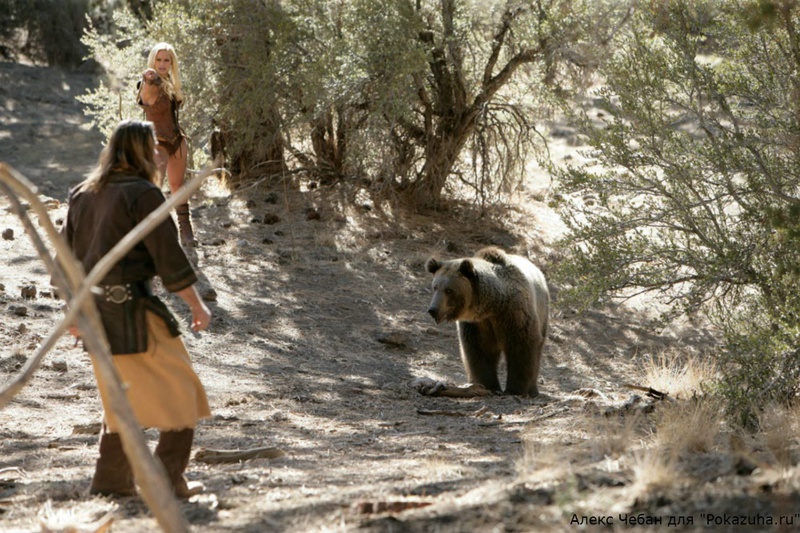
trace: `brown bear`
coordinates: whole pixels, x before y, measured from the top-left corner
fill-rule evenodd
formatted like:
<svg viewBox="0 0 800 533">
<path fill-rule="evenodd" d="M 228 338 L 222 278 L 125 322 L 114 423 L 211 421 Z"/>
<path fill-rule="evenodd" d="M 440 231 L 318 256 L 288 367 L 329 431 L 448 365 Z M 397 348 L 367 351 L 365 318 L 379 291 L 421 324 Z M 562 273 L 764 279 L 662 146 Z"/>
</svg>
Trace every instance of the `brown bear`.
<svg viewBox="0 0 800 533">
<path fill-rule="evenodd" d="M 480 250 L 474 257 L 442 261 L 432 258 L 427 261 L 426 270 L 435 276 L 432 283 L 433 297 L 427 312 L 439 323 L 444 320 L 457 322 L 461 356 L 470 382 L 479 384 L 494 392 L 502 392 L 498 376 L 498 367 L 501 355 L 505 355 L 507 370 L 506 395 L 537 396 L 541 355 L 548 328 L 549 291 L 543 273 L 527 259 L 521 256 L 508 254 L 494 246 Z"/>
</svg>

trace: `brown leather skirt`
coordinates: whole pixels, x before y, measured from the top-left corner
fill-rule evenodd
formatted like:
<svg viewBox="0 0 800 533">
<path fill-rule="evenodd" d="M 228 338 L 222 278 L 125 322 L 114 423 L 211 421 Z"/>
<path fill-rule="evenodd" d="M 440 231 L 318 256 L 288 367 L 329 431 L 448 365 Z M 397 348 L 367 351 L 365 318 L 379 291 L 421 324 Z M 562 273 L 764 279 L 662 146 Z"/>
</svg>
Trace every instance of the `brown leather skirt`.
<svg viewBox="0 0 800 533">
<path fill-rule="evenodd" d="M 159 146 L 166 148 L 169 156 L 172 157 L 176 153 L 180 151 L 185 137 L 182 133 L 175 138 L 176 139 L 171 140 L 167 140 L 160 137 L 157 138 Z"/>
</svg>

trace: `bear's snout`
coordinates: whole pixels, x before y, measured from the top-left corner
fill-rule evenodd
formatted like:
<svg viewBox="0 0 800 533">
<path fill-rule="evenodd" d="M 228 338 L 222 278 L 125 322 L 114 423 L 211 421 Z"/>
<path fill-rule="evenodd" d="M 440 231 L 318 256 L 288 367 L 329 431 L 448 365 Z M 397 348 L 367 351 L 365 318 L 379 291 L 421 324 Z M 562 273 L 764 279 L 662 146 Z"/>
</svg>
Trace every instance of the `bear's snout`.
<svg viewBox="0 0 800 533">
<path fill-rule="evenodd" d="M 427 312 L 430 314 L 437 324 L 441 322 L 443 320 L 443 316 L 442 316 L 438 307 L 432 306 L 430 307 L 429 307 Z"/>
</svg>

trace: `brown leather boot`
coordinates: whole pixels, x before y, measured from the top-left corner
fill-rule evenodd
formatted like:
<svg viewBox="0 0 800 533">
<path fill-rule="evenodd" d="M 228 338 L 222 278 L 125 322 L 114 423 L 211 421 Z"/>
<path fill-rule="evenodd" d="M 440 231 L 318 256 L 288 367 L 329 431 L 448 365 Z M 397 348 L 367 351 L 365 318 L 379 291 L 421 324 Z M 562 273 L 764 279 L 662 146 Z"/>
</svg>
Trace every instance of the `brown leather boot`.
<svg viewBox="0 0 800 533">
<path fill-rule="evenodd" d="M 118 433 L 108 433 L 104 431 L 100 438 L 100 455 L 98 459 L 90 490 L 90 494 L 114 496 L 132 496 L 136 494 L 136 490 L 131 467 L 123 449 L 121 439 Z"/>
<path fill-rule="evenodd" d="M 193 428 L 179 431 L 162 431 L 154 454 L 159 458 L 164 466 L 177 498 L 187 499 L 201 492 L 205 489 L 201 483 L 188 483 L 183 474 L 188 464 L 190 456 L 194 432 Z"/>
<path fill-rule="evenodd" d="M 188 203 L 176 206 L 176 211 L 179 229 L 181 244 L 186 247 L 196 247 L 197 245 L 194 235 L 191 222 L 189 204 Z"/>
</svg>

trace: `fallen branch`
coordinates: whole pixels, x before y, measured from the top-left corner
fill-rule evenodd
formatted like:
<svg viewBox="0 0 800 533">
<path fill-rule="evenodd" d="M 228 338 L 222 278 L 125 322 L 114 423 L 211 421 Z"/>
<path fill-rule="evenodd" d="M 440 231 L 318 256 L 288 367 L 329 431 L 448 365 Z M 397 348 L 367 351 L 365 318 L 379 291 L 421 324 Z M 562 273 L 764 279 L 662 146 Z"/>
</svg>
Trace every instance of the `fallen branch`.
<svg viewBox="0 0 800 533">
<path fill-rule="evenodd" d="M 430 378 L 420 377 L 409 382 L 409 386 L 415 389 L 423 395 L 437 397 L 468 398 L 491 396 L 493 393 L 480 384 L 470 384 L 463 386 L 456 386 L 450 385 L 442 381 L 437 381 Z"/>
<path fill-rule="evenodd" d="M 271 459 L 277 458 L 286 455 L 281 449 L 274 447 L 257 448 L 241 450 L 227 450 L 209 449 L 201 448 L 196 452 L 194 457 L 195 461 L 211 464 L 220 463 L 236 463 L 252 459 L 262 458 Z"/>
</svg>

